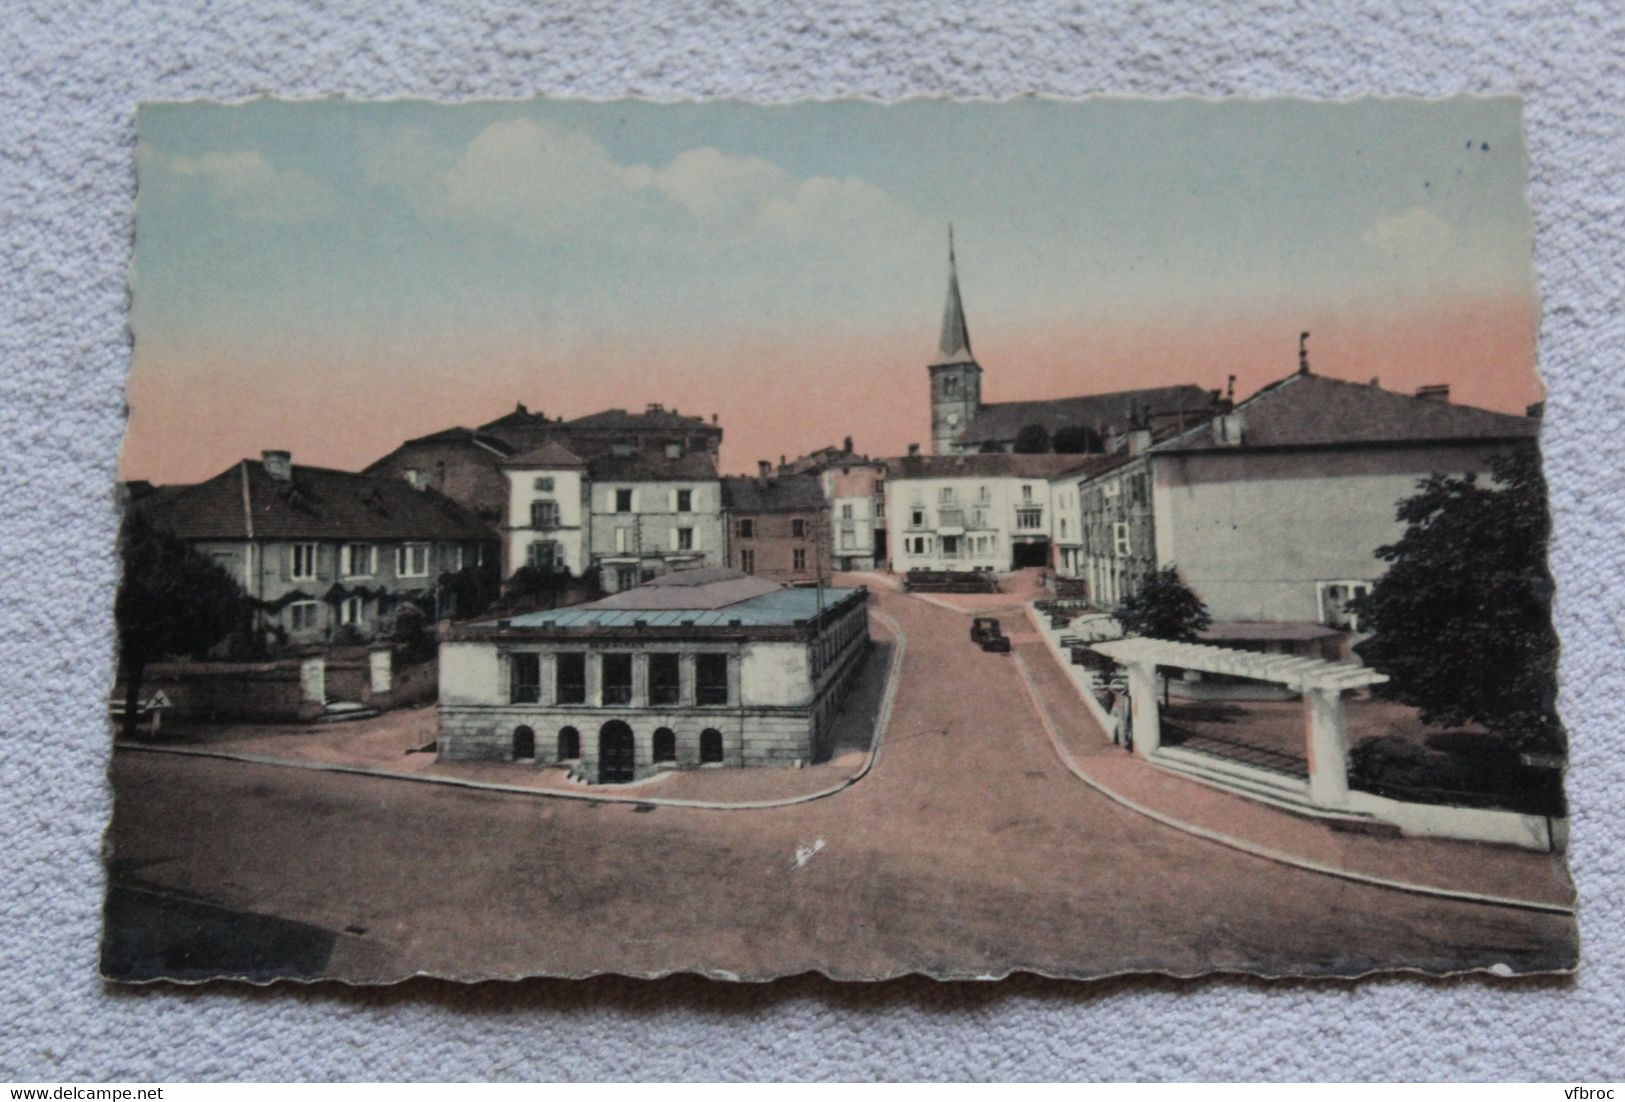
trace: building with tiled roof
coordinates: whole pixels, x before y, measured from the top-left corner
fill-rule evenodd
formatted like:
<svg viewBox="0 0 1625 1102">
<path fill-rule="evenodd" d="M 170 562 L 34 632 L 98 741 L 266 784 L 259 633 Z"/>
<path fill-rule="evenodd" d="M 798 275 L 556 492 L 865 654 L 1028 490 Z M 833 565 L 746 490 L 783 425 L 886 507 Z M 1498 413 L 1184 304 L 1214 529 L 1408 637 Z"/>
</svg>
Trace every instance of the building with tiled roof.
<svg viewBox="0 0 1625 1102">
<path fill-rule="evenodd" d="M 830 507 L 818 477 L 811 474 L 777 476 L 770 474 L 771 464 L 763 460 L 757 477 L 729 477 L 721 480 L 728 546 L 727 563 L 737 570 L 793 584 L 828 583 L 831 566 L 827 539 Z"/>
<path fill-rule="evenodd" d="M 507 494 L 502 520 L 505 577 L 526 565 L 591 579 L 600 590 L 612 593 L 636 586 L 669 571 L 703 564 L 722 565 L 726 556 L 721 487 L 714 456 L 707 451 L 689 452 L 673 445 L 668 451 L 635 451 L 623 446 L 585 458 L 562 440 L 551 440 L 499 463 Z"/>
<path fill-rule="evenodd" d="M 1208 606 L 1219 639 L 1240 646 L 1312 651 L 1316 656 L 1343 657 L 1359 626 L 1346 603 L 1369 589 L 1387 567 L 1374 553 L 1402 533 L 1395 509 L 1429 475 L 1488 471 L 1490 457 L 1507 449 L 1534 447 L 1540 424 L 1532 418 L 1455 404 L 1445 386 L 1426 387 L 1414 395 L 1313 374 L 1305 361 L 1299 372 L 1269 385 L 1207 424 L 1155 442 L 1128 462 L 1077 481 L 1085 539 L 1080 572 L 1097 604 L 1110 608 L 1134 591 L 1152 569 L 1173 565 Z"/>
<path fill-rule="evenodd" d="M 588 604 L 457 626 L 441 638 L 439 755 L 446 760 L 513 760 L 532 767 L 564 767 L 591 784 L 627 783 L 673 768 L 789 766 L 826 760 L 833 750 L 833 723 L 842 698 L 869 649 L 867 594 L 863 589 L 793 588 L 719 566 L 666 573 L 642 585 Z"/>
<path fill-rule="evenodd" d="M 556 442 L 582 457 L 636 454 L 679 456 L 690 454 L 708 454 L 714 463 L 723 434 L 716 421 L 673 411 L 653 402 L 641 413 L 612 408 L 571 420 L 532 410 L 519 402 L 511 412 L 473 428 L 458 426 L 410 439 L 366 468 L 366 473 L 399 477 L 418 487 L 436 489 L 492 523 L 498 523 L 508 506 L 508 483 L 502 472 L 503 461 L 532 452 L 549 442 Z"/>
<path fill-rule="evenodd" d="M 405 481 L 295 464 L 287 452 L 267 451 L 259 461 L 245 459 L 212 478 L 193 485 L 164 487 L 131 500 L 154 526 L 173 533 L 229 570 L 254 602 L 261 625 L 297 641 L 321 641 L 347 625 L 364 637 L 386 630 L 399 606 L 412 601 L 434 617 L 455 615 L 455 588 L 444 584 L 445 577 L 495 561 L 497 546 L 494 528 L 436 491 L 415 489 Z"/>
<path fill-rule="evenodd" d="M 1002 572 L 1025 567 L 1051 565 L 1055 530 L 1052 487 L 1073 484 L 1087 473 L 1119 461 L 1112 456 L 1002 453 L 923 455 L 912 449 L 910 455 L 886 461 L 885 510 L 891 570 L 901 573 L 911 570 Z"/>
</svg>

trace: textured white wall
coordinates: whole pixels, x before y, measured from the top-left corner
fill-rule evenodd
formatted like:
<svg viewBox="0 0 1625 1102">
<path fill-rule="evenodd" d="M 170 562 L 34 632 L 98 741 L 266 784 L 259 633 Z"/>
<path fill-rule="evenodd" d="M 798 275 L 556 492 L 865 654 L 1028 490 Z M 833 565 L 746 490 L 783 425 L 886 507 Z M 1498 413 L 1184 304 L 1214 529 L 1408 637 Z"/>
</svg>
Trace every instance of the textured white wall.
<svg viewBox="0 0 1625 1102">
<path fill-rule="evenodd" d="M 1579 1079 L 1621 1073 L 1622 925 L 1622 591 L 1622 319 L 1621 92 L 1625 18 L 1608 0 L 1518 6 L 1334 1 L 1305 5 L 1075 3 L 785 4 L 412 4 L 166 3 L 15 0 L 0 6 L 0 351 L 0 586 L 0 838 L 0 1076 L 48 1079 L 678 1077 L 1422 1077 Z M 1574 732 L 1574 866 L 1581 884 L 1585 964 L 1578 980 L 1517 984 L 1387 978 L 1357 984 L 1133 979 L 1080 986 L 1032 979 L 946 986 L 924 980 L 842 988 L 812 977 L 748 989 L 687 979 L 461 986 L 423 981 L 395 989 L 104 989 L 95 974 L 107 749 L 98 704 L 110 681 L 115 459 L 123 430 L 126 270 L 131 257 L 132 115 L 138 99 L 254 95 L 595 96 L 1009 95 L 1027 91 L 1311 95 L 1522 91 L 1526 98 L 1545 321 L 1541 355 L 1551 389 L 1546 454 L 1553 478 L 1566 714 Z"/>
</svg>

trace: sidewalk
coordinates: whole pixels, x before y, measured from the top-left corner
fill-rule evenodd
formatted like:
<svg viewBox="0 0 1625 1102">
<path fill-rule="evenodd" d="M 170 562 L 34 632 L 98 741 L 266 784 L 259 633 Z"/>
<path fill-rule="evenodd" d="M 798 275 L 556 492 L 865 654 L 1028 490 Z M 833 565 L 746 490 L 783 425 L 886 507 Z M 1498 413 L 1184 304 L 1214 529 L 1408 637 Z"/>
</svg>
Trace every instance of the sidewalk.
<svg viewBox="0 0 1625 1102">
<path fill-rule="evenodd" d="M 1137 807 L 1170 825 L 1219 841 L 1307 866 L 1318 866 L 1359 879 L 1381 881 L 1416 890 L 1485 897 L 1545 909 L 1572 909 L 1576 893 L 1561 856 L 1510 847 L 1415 837 L 1394 838 L 1351 831 L 1277 809 L 1160 769 L 1113 744 L 1086 702 L 1071 666 L 1062 666 L 1038 629 L 1011 635 L 1036 699 L 1047 714 L 1055 736 L 1077 771 L 1111 797 Z"/>
</svg>

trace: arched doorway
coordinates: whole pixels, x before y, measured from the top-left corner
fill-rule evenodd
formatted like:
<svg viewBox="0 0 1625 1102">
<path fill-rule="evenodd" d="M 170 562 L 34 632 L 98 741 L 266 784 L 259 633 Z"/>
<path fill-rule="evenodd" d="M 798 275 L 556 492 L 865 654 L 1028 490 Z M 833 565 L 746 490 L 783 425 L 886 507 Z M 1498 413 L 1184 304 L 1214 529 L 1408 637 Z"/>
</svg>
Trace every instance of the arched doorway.
<svg viewBox="0 0 1625 1102">
<path fill-rule="evenodd" d="M 512 737 L 512 755 L 514 760 L 532 760 L 535 756 L 535 735 L 533 730 L 530 726 L 521 725 L 514 729 Z"/>
<path fill-rule="evenodd" d="M 579 759 L 581 755 L 581 742 L 578 730 L 572 726 L 564 726 L 558 734 L 557 757 L 559 761 L 567 761 Z"/>
<path fill-rule="evenodd" d="M 676 735 L 670 728 L 663 727 L 656 730 L 653 735 L 652 746 L 652 760 L 656 763 L 676 762 Z"/>
<path fill-rule="evenodd" d="M 722 732 L 713 728 L 708 728 L 702 731 L 700 738 L 700 759 L 702 763 L 721 763 L 724 759 Z"/>
<path fill-rule="evenodd" d="M 599 783 L 626 783 L 632 781 L 635 775 L 635 755 L 633 731 L 624 721 L 612 720 L 601 727 L 599 747 Z"/>
</svg>

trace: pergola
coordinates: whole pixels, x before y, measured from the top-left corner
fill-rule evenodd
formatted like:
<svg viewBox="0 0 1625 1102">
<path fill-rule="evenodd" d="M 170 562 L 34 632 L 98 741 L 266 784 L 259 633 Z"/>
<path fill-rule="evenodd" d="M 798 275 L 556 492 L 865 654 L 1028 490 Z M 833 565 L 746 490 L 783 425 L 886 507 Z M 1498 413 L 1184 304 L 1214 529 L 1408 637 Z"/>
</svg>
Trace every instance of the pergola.
<svg viewBox="0 0 1625 1102">
<path fill-rule="evenodd" d="M 1132 638 L 1089 645 L 1092 649 L 1127 667 L 1135 752 L 1146 757 L 1161 746 L 1160 718 L 1156 682 L 1156 667 L 1167 666 L 1241 677 L 1284 685 L 1301 693 L 1305 702 L 1310 801 L 1332 809 L 1346 805 L 1348 795 L 1347 764 L 1348 736 L 1341 695 L 1344 690 L 1364 688 L 1388 681 L 1387 676 L 1356 664 L 1315 658 L 1267 654 L 1209 645 L 1147 638 Z"/>
</svg>

